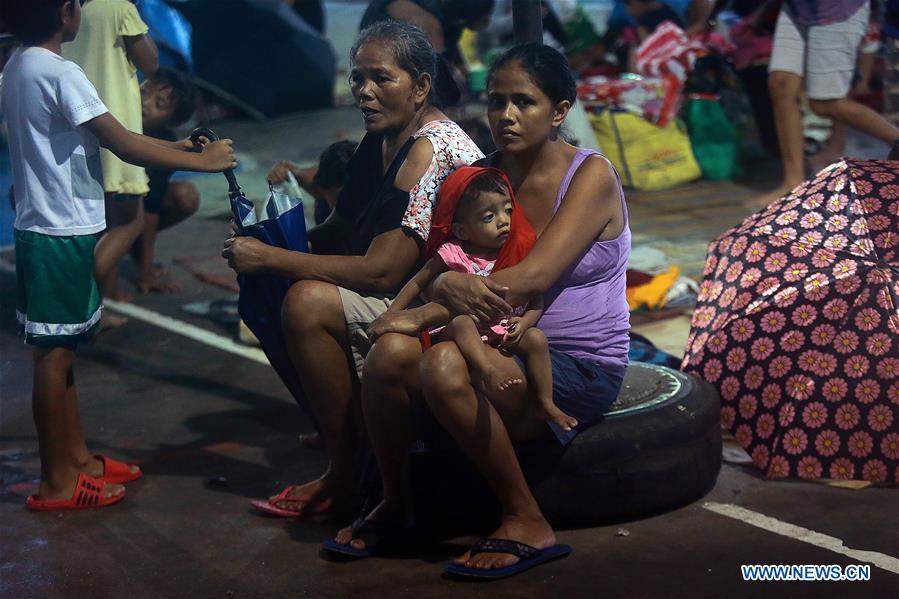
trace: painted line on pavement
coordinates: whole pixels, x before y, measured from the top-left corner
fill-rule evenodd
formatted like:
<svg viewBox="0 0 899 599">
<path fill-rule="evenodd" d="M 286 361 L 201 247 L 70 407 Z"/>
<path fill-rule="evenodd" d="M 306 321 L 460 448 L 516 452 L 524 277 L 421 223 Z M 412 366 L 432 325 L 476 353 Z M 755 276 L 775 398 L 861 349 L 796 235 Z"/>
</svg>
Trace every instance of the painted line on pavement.
<svg viewBox="0 0 899 599">
<path fill-rule="evenodd" d="M 838 553 L 859 561 L 872 564 L 880 568 L 899 575 L 899 559 L 879 552 L 854 549 L 846 547 L 843 541 L 837 538 L 792 524 L 731 504 L 725 504 L 713 502 L 704 502 L 702 507 L 717 514 L 732 518 L 779 535 L 787 537 Z"/>
<path fill-rule="evenodd" d="M 241 345 L 229 338 L 194 325 L 130 303 L 124 303 L 108 299 L 104 299 L 104 305 L 126 316 L 145 322 L 205 344 L 269 366 L 269 362 L 263 351 L 257 348 Z"/>
</svg>

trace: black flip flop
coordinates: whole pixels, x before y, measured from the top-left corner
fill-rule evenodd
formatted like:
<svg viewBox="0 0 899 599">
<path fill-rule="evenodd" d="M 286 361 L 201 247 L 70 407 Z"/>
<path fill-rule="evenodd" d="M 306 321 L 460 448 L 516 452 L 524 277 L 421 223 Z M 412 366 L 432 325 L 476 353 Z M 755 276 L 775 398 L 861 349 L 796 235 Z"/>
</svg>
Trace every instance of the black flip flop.
<svg viewBox="0 0 899 599">
<path fill-rule="evenodd" d="M 567 556 L 571 553 L 571 546 L 559 544 L 543 549 L 539 549 L 521 542 L 504 539 L 485 538 L 476 542 L 470 551 L 472 556 L 481 553 L 501 553 L 514 555 L 521 559 L 517 563 L 501 568 L 486 569 L 470 567 L 450 562 L 445 567 L 443 572 L 459 577 L 473 579 L 492 580 L 504 578 L 517 574 L 547 562 Z"/>
</svg>

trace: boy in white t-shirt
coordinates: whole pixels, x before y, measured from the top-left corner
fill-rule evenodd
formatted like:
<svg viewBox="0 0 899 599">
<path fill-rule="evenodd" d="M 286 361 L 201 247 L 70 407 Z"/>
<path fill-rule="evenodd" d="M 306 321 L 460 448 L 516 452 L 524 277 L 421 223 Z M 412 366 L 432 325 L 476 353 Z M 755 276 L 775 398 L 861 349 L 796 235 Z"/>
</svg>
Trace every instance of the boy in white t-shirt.
<svg viewBox="0 0 899 599">
<path fill-rule="evenodd" d="M 92 274 L 94 245 L 106 225 L 99 145 L 108 148 L 123 160 L 136 164 L 174 170 L 221 171 L 236 166 L 230 140 L 194 146 L 190 141 L 166 142 L 129 132 L 110 114 L 79 66 L 60 57 L 61 43 L 75 39 L 80 24 L 82 0 L 2 0 L 0 18 L 24 46 L 16 50 L 5 67 L 0 102 L 8 122 L 10 151 L 16 195 L 15 237 L 17 282 L 17 317 L 24 328 L 26 343 L 34 346 L 33 410 L 41 454 L 41 481 L 38 493 L 27 498 L 26 506 L 39 511 L 106 506 L 124 498 L 123 484 L 141 476 L 139 468 L 102 456 L 92 456 L 86 448 L 81 427 L 73 375 L 74 350 L 78 342 L 94 334 L 100 319 L 99 293 Z"/>
</svg>

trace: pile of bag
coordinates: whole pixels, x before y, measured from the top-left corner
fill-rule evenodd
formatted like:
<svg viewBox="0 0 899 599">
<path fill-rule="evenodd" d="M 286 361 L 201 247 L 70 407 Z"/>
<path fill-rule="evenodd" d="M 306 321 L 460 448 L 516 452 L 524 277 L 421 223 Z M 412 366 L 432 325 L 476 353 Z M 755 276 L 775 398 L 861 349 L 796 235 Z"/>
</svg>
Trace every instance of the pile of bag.
<svg viewBox="0 0 899 599">
<path fill-rule="evenodd" d="M 677 79 L 670 76 L 655 78 L 636 77 L 624 79 L 612 79 L 602 76 L 594 76 L 581 81 L 577 87 L 578 98 L 589 111 L 608 107 L 627 111 L 638 115 L 651 123 L 664 128 L 676 116 L 683 84 Z"/>
<path fill-rule="evenodd" d="M 637 52 L 637 65 L 641 76 L 615 80 L 600 77 L 587 79 L 578 86 L 578 97 L 592 113 L 591 120 L 598 143 L 620 173 L 624 185 L 640 190 L 662 190 L 698 179 L 725 180 L 733 178 L 740 165 L 739 136 L 715 93 L 688 94 L 685 98 L 682 92 L 690 86 L 694 69 L 702 72 L 703 84 L 710 73 L 714 78 L 714 69 L 702 68 L 708 63 L 717 64 L 712 59 L 731 50 L 729 44 L 716 34 L 690 38 L 675 24 L 666 21 L 642 43 Z M 675 118 L 684 100 L 681 123 Z"/>
<path fill-rule="evenodd" d="M 636 59 L 637 69 L 641 75 L 658 77 L 667 75 L 674 76 L 682 82 L 686 81 L 697 59 L 707 54 L 711 51 L 722 54 L 730 53 L 734 48 L 721 35 L 713 33 L 690 37 L 679 27 L 671 21 L 666 21 L 657 27 L 655 31 L 642 42 L 637 51 Z"/>
</svg>

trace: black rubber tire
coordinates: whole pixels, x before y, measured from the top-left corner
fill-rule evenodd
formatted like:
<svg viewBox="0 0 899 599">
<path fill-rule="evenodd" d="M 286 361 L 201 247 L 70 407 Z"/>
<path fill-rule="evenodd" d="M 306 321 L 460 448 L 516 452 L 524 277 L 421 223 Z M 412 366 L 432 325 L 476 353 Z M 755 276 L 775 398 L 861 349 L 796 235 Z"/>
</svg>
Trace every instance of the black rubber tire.
<svg viewBox="0 0 899 599">
<path fill-rule="evenodd" d="M 701 498 L 714 487 L 721 466 L 720 401 L 716 391 L 707 383 L 693 376 L 661 366 L 636 363 L 629 366 L 621 393 L 604 421 L 578 436 L 564 453 L 546 442 L 523 444 L 516 448 L 526 476 L 543 511 L 554 526 L 588 526 L 611 521 L 636 518 L 677 508 Z M 435 450 L 413 460 L 413 480 L 417 508 L 425 519 L 461 521 L 467 523 L 494 521 L 499 513 L 497 502 L 480 476 L 469 467 L 468 460 L 456 449 L 450 450 L 444 440 L 435 439 Z"/>
</svg>

